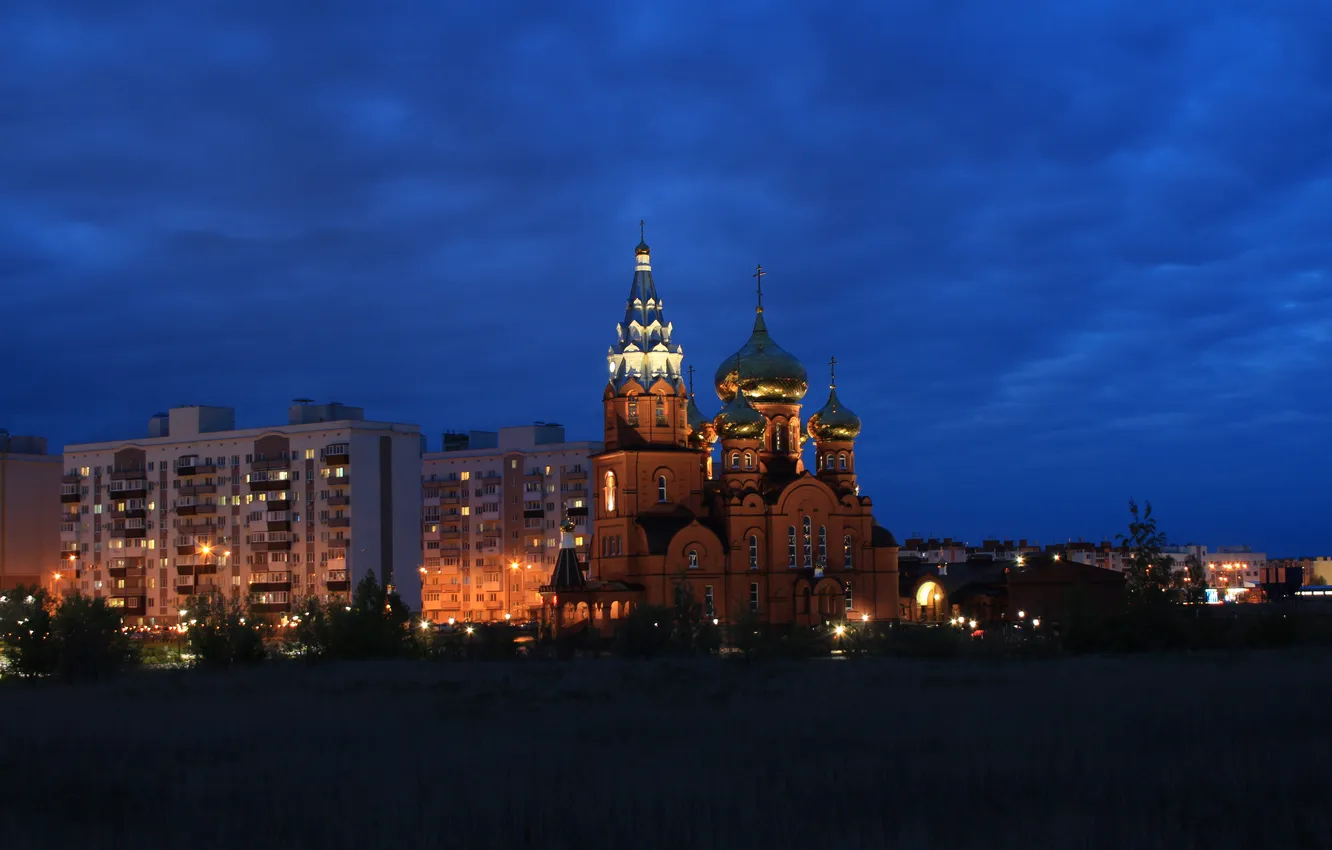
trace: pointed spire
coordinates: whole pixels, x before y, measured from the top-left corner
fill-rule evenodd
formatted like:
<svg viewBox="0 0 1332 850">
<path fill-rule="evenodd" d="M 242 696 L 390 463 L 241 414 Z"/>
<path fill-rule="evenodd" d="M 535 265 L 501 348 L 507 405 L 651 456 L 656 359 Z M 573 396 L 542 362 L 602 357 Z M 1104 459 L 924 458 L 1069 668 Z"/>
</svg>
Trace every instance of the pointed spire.
<svg viewBox="0 0 1332 850">
<path fill-rule="evenodd" d="M 646 255 L 650 253 L 649 247 L 645 241 L 645 224 L 644 220 L 640 219 L 640 242 L 636 247 L 636 255 Z"/>
<path fill-rule="evenodd" d="M 682 380 L 681 371 L 682 351 L 680 346 L 671 342 L 672 325 L 664 318 L 662 303 L 655 288 L 648 247 L 644 241 L 645 223 L 640 219 L 640 242 L 636 248 L 636 266 L 623 320 L 617 327 L 616 342 L 608 356 L 613 384 L 618 387 L 632 377 L 646 386 L 658 378 L 665 378 L 678 388 Z"/>
</svg>

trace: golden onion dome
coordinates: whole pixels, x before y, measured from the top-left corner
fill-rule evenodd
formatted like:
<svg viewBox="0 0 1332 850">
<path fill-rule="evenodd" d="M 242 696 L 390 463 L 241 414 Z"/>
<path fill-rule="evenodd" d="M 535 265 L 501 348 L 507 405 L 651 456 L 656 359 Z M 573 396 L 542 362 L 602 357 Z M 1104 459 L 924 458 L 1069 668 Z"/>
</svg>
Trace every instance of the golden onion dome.
<svg viewBox="0 0 1332 850">
<path fill-rule="evenodd" d="M 735 394 L 722 408 L 715 419 L 715 430 L 722 440 L 745 439 L 759 439 L 766 430 L 767 419 L 749 403 L 744 394 Z"/>
<path fill-rule="evenodd" d="M 861 431 L 862 424 L 858 416 L 841 404 L 833 385 L 827 403 L 809 419 L 808 434 L 817 441 L 854 441 Z"/>
<path fill-rule="evenodd" d="M 704 416 L 696 404 L 694 396 L 691 391 L 687 408 L 687 419 L 689 430 L 688 443 L 695 448 L 704 448 L 716 441 L 716 434 L 712 422 Z"/>
<path fill-rule="evenodd" d="M 565 532 L 573 532 L 576 526 L 574 520 L 566 512 L 560 524 L 560 529 Z"/>
<path fill-rule="evenodd" d="M 728 402 L 735 398 L 737 386 L 751 402 L 798 403 L 807 392 L 808 382 L 806 370 L 799 360 L 776 344 L 768 333 L 761 308 L 759 308 L 750 338 L 741 349 L 718 368 L 714 380 L 718 397 Z"/>
</svg>

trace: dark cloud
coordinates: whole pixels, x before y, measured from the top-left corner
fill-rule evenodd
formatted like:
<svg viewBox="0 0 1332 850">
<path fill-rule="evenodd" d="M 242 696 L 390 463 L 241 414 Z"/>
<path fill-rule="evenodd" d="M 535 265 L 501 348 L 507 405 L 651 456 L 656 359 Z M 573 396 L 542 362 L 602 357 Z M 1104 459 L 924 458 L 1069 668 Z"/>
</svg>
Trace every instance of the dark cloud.
<svg viewBox="0 0 1332 850">
<path fill-rule="evenodd" d="M 439 4 L 19 3 L 0 27 L 0 271 L 7 316 L 0 357 L 16 365 L 0 388 L 4 426 L 71 442 L 137 433 L 150 412 L 176 403 L 234 403 L 244 424 L 278 420 L 291 396 L 335 397 L 428 431 L 560 418 L 577 438 L 596 434 L 604 352 L 627 290 L 637 219 L 647 218 L 659 286 L 688 360 L 707 376 L 748 334 L 754 263 L 766 265 L 770 328 L 817 375 L 836 352 L 843 398 L 867 420 L 861 468 L 882 520 L 900 532 L 1100 537 L 1121 527 L 1127 496 L 1153 497 L 1174 537 L 1326 553 L 1324 489 L 1332 455 L 1320 438 L 1332 420 L 1325 377 L 1332 329 L 1326 211 L 1332 208 L 1332 14 L 1307 2 L 1006 4 L 916 1 L 784 8 L 761 4 L 511 4 L 456 11 Z"/>
</svg>

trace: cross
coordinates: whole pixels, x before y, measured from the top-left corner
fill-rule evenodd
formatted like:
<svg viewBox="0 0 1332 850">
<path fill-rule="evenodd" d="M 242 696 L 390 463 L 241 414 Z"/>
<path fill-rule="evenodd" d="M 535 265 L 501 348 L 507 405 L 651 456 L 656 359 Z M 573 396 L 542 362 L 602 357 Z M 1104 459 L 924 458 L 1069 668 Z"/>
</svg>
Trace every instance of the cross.
<svg viewBox="0 0 1332 850">
<path fill-rule="evenodd" d="M 695 368 L 692 364 L 688 367 L 689 383 L 689 390 L 691 398 L 694 396 L 694 376 Z"/>
<path fill-rule="evenodd" d="M 835 356 L 829 360 L 831 380 L 830 388 L 835 388 L 835 366 L 837 362 Z"/>
<path fill-rule="evenodd" d="M 640 219 L 640 242 L 645 241 L 644 230 L 644 220 Z"/>
<path fill-rule="evenodd" d="M 763 271 L 761 264 L 756 266 L 756 272 L 753 276 L 757 282 L 758 310 L 762 311 L 762 301 L 761 278 L 766 272 Z"/>
</svg>

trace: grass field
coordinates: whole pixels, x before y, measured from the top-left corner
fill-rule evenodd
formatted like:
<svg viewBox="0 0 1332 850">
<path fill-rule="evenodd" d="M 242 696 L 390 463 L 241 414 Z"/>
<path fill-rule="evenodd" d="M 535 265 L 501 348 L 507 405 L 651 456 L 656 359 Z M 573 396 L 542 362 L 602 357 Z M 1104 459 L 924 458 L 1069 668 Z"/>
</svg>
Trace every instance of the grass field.
<svg viewBox="0 0 1332 850">
<path fill-rule="evenodd" d="M 1328 653 L 1291 653 L 977 663 L 841 660 L 754 664 L 702 661 L 475 664 L 379 663 L 315 666 L 281 663 L 229 674 L 177 671 L 144 672 L 101 685 L 9 684 L 0 688 L 5 734 L 0 756 L 0 846 L 7 848 L 508 848 L 958 848 L 1133 847 L 1169 850 L 1331 846 Z"/>
</svg>

